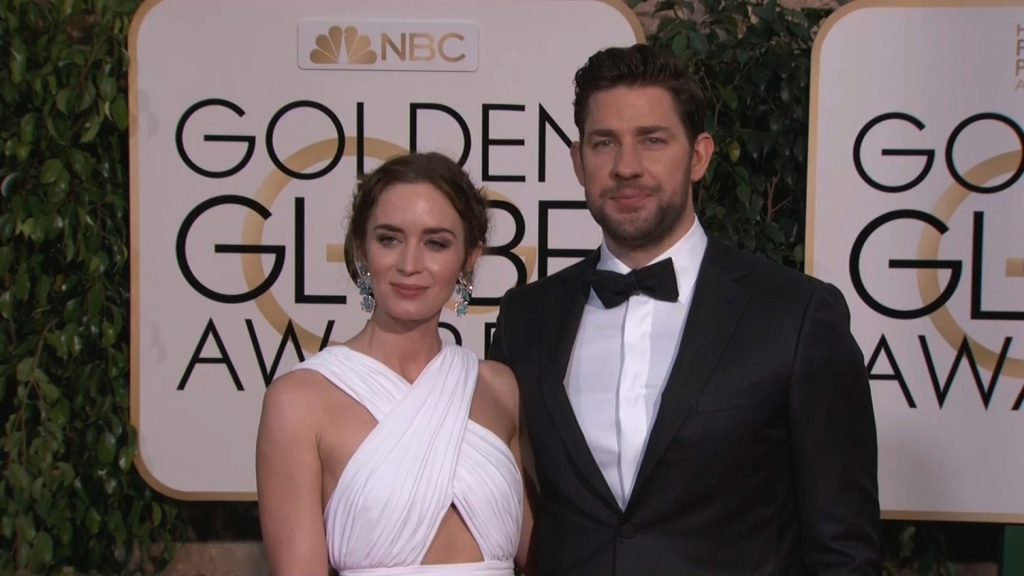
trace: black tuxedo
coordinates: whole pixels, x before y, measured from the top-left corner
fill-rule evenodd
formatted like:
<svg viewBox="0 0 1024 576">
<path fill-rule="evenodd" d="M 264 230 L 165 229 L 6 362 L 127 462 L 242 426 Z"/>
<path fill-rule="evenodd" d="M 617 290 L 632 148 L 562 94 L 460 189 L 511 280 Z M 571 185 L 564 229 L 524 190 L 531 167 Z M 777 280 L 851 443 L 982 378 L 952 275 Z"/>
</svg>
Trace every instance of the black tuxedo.
<svg viewBox="0 0 1024 576">
<path fill-rule="evenodd" d="M 881 574 L 876 429 L 863 356 L 849 329 L 849 310 L 836 287 L 708 238 L 678 356 L 672 368 L 628 505 L 621 511 L 592 456 L 565 391 L 564 378 L 590 287 L 587 274 L 597 265 L 598 253 L 552 276 L 509 291 L 503 300 L 488 356 L 511 367 L 519 381 L 522 417 L 529 441 L 524 448 L 529 480 L 538 491 L 534 545 L 539 576 L 648 576 L 702 574 Z"/>
</svg>

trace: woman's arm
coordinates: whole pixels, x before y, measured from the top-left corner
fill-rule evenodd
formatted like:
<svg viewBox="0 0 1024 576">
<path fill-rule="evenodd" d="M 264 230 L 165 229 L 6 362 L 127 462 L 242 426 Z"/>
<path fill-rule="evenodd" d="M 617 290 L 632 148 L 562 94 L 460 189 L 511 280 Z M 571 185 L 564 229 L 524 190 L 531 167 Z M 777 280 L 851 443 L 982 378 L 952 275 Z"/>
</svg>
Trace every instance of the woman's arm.
<svg viewBox="0 0 1024 576">
<path fill-rule="evenodd" d="M 518 548 L 515 557 L 515 565 L 528 576 L 533 573 L 530 550 L 533 528 L 533 519 L 532 460 L 526 432 L 521 418 L 518 383 L 512 370 L 503 364 L 493 360 L 482 361 L 480 375 L 492 391 L 503 416 L 512 431 L 509 447 L 520 470 L 524 484 L 522 525 Z"/>
<path fill-rule="evenodd" d="M 317 446 L 317 432 L 313 424 L 316 405 L 310 380 L 314 376 L 300 371 L 285 375 L 269 386 L 265 394 L 257 438 L 256 468 L 260 521 L 264 546 L 267 553 L 272 576 L 328 576 L 329 566 L 322 508 L 322 472 Z"/>
</svg>

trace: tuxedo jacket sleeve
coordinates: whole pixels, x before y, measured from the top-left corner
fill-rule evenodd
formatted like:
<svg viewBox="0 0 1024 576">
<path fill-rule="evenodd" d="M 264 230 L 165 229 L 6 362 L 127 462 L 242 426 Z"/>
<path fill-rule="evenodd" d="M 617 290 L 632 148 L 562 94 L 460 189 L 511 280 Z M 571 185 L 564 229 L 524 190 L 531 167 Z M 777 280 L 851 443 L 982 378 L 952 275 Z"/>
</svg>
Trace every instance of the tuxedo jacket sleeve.
<svg viewBox="0 0 1024 576">
<path fill-rule="evenodd" d="M 791 450 L 801 531 L 801 545 L 807 567 L 817 574 L 877 574 L 881 567 L 877 563 L 879 551 L 879 517 L 877 483 L 877 446 L 872 400 L 861 350 L 851 334 L 848 307 L 842 294 L 831 284 L 819 283 L 809 299 L 800 332 L 789 393 L 789 418 Z"/>
</svg>

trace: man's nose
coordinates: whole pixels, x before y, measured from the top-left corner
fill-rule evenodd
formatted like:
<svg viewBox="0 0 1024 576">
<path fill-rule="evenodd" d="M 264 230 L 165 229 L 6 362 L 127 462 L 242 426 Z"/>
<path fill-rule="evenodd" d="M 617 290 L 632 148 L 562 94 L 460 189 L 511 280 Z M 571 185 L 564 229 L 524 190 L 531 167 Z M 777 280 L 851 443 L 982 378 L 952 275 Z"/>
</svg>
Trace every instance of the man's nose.
<svg viewBox="0 0 1024 576">
<path fill-rule="evenodd" d="M 621 145 L 618 150 L 613 167 L 613 172 L 614 176 L 620 179 L 630 179 L 639 177 L 643 173 L 641 157 L 635 145 Z"/>
</svg>

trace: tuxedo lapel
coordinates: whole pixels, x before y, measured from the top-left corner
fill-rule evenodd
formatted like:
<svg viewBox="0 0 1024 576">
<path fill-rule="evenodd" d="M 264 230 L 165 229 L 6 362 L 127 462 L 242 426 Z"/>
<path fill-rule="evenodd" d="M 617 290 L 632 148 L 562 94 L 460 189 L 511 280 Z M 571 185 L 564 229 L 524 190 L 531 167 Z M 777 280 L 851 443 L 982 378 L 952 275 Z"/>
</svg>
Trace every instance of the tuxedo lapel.
<svg viewBox="0 0 1024 576">
<path fill-rule="evenodd" d="M 747 291 L 732 280 L 743 272 L 733 270 L 723 261 L 729 257 L 715 239 L 709 238 L 708 246 L 699 271 L 679 350 L 666 384 L 632 493 L 638 495 L 670 442 L 690 413 L 697 397 L 703 390 L 726 346 L 749 297 Z M 631 498 L 627 509 L 628 513 L 639 498 Z"/>
<path fill-rule="evenodd" d="M 541 389 L 557 429 L 569 455 L 583 476 L 587 479 L 601 499 L 617 513 L 621 511 L 586 441 L 566 392 L 565 379 L 583 312 L 590 293 L 588 274 L 597 264 L 600 252 L 595 252 L 564 276 L 560 285 L 560 292 L 544 302 L 543 329 L 541 333 Z"/>
</svg>

